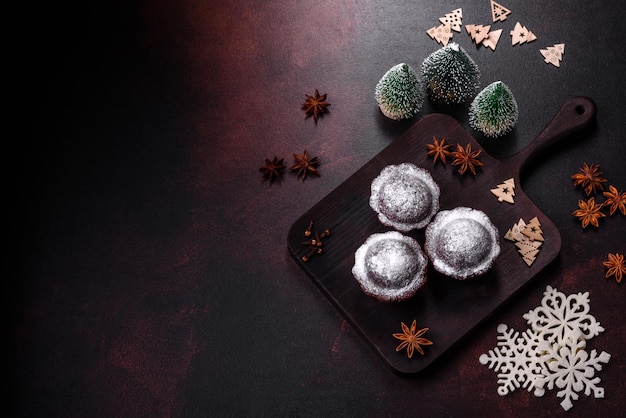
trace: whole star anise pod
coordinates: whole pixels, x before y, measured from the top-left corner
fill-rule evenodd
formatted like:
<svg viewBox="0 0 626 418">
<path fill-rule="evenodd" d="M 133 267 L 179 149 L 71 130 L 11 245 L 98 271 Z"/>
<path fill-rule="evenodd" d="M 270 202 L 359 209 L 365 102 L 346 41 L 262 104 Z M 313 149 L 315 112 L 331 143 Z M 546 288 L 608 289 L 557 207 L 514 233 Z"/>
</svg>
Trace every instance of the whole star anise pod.
<svg viewBox="0 0 626 418">
<path fill-rule="evenodd" d="M 265 165 L 259 168 L 259 171 L 262 171 L 263 181 L 268 180 L 270 184 L 275 180 L 282 181 L 281 172 L 286 168 L 283 158 L 279 160 L 276 156 L 270 161 L 269 159 L 265 159 Z"/>
<path fill-rule="evenodd" d="M 579 209 L 573 212 L 573 215 L 577 217 L 582 223 L 582 227 L 585 228 L 590 224 L 596 227 L 599 227 L 599 219 L 606 216 L 605 214 L 601 212 L 602 204 L 596 204 L 595 200 L 592 196 L 587 202 L 580 200 L 578 202 Z"/>
<path fill-rule="evenodd" d="M 626 274 L 626 265 L 624 261 L 624 255 L 617 253 L 613 254 L 609 253 L 607 260 L 603 262 L 603 266 L 608 269 L 605 275 L 606 279 L 612 276 L 615 276 L 617 282 L 620 283 L 624 274 Z"/>
<path fill-rule="evenodd" d="M 410 359 L 413 355 L 415 349 L 421 354 L 424 355 L 424 352 L 421 346 L 428 345 L 433 345 L 432 341 L 425 338 L 419 338 L 429 330 L 429 328 L 425 328 L 417 330 L 416 320 L 414 320 L 411 325 L 410 329 L 401 321 L 402 333 L 396 333 L 392 334 L 394 338 L 403 341 L 397 346 L 396 350 L 397 352 L 407 347 L 407 354 Z"/>
<path fill-rule="evenodd" d="M 320 95 L 317 89 L 315 89 L 314 95 L 305 95 L 306 99 L 304 103 L 302 103 L 301 107 L 305 112 L 306 116 L 305 119 L 312 116 L 317 124 L 318 117 L 324 116 L 323 115 L 331 104 L 326 102 L 327 94 Z"/>
<path fill-rule="evenodd" d="M 579 172 L 571 176 L 574 181 L 574 186 L 580 185 L 588 196 L 597 191 L 597 189 L 604 190 L 602 184 L 604 182 L 608 181 L 602 177 L 603 172 L 599 171 L 601 165 L 597 164 L 593 164 L 589 165 L 585 162 Z"/>
<path fill-rule="evenodd" d="M 457 144 L 457 150 L 450 153 L 455 158 L 451 164 L 455 166 L 460 165 L 458 172 L 463 175 L 468 169 L 474 175 L 476 175 L 476 168 L 484 165 L 478 158 L 482 150 L 472 150 L 471 144 L 467 144 L 465 149 L 459 144 Z"/>
<path fill-rule="evenodd" d="M 626 192 L 621 192 L 617 190 L 613 185 L 609 185 L 609 192 L 602 192 L 606 199 L 604 203 L 605 206 L 610 206 L 609 212 L 612 216 L 618 209 L 624 215 L 626 215 Z"/>
<path fill-rule="evenodd" d="M 436 137 L 433 137 L 433 144 L 427 144 L 426 146 L 428 149 L 427 155 L 433 157 L 433 162 L 436 162 L 439 158 L 445 165 L 446 161 L 446 158 L 452 154 L 449 150 L 451 146 L 450 144 L 446 144 L 446 138 L 442 138 L 440 142 Z"/>
<path fill-rule="evenodd" d="M 299 178 L 301 176 L 304 181 L 309 173 L 313 174 L 319 177 L 320 173 L 318 172 L 316 167 L 321 163 L 318 157 L 309 158 L 308 153 L 305 149 L 302 155 L 294 154 L 294 165 L 290 169 L 291 172 L 296 171 Z"/>
</svg>

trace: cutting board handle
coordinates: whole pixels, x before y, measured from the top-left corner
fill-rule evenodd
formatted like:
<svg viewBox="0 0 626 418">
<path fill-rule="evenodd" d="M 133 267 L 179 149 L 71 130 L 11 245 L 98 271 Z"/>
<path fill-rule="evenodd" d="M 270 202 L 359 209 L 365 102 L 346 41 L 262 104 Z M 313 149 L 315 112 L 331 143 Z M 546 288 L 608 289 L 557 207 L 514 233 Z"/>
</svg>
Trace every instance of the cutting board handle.
<svg viewBox="0 0 626 418">
<path fill-rule="evenodd" d="M 581 96 L 577 96 L 569 99 L 563 104 L 556 114 L 536 138 L 524 149 L 508 158 L 504 161 L 508 167 L 513 169 L 515 173 L 519 174 L 527 163 L 538 154 L 569 135 L 586 127 L 591 124 L 595 118 L 596 112 L 596 104 L 589 98 Z"/>
</svg>

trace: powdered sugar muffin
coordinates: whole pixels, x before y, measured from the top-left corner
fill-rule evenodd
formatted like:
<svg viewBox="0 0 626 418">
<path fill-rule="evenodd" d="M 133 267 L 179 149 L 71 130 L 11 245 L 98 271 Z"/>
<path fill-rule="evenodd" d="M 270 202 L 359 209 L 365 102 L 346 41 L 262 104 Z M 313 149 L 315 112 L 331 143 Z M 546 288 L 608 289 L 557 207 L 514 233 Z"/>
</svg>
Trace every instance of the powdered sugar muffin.
<svg viewBox="0 0 626 418">
<path fill-rule="evenodd" d="M 439 209 L 439 201 L 440 191 L 439 187 L 427 170 L 410 163 L 401 163 L 403 164 L 386 166 L 374 180 L 371 185 L 370 206 L 377 212 L 380 222 L 401 231 L 406 231 L 423 228 L 427 225 Z"/>
<path fill-rule="evenodd" d="M 383 233 L 373 234 L 368 237 L 364 244 L 359 247 L 355 254 L 355 263 L 352 269 L 352 273 L 365 293 L 385 302 L 402 301 L 413 297 L 417 290 L 425 284 L 428 259 L 417 242 L 412 238 L 395 231 L 390 231 Z"/>
<path fill-rule="evenodd" d="M 439 212 L 425 230 L 425 250 L 432 262 L 434 269 L 443 274 L 461 280 L 484 274 L 491 268 L 500 251 L 498 231 L 486 214 L 482 211 L 466 207 L 458 207 L 454 209 Z"/>
</svg>

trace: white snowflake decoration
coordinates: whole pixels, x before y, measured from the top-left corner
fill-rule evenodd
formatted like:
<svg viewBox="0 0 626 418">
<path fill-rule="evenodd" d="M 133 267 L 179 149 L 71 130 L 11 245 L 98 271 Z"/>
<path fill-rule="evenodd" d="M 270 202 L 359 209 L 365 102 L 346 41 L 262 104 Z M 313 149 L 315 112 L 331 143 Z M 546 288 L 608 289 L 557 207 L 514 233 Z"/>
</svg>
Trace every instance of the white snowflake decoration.
<svg viewBox="0 0 626 418">
<path fill-rule="evenodd" d="M 550 344 L 546 342 L 542 344 L 544 351 L 542 358 L 547 369 L 544 377 L 538 378 L 538 382 L 542 387 L 545 383 L 548 389 L 558 388 L 557 397 L 564 398 L 560 405 L 566 411 L 573 407 L 572 401 L 579 398 L 578 393 L 584 390 L 585 395 L 589 396 L 593 392 L 595 398 L 604 398 L 604 388 L 596 386 L 602 380 L 598 377 L 594 377 L 595 371 L 600 371 L 602 367 L 601 363 L 608 363 L 611 355 L 603 351 L 598 356 L 596 350 L 592 350 L 590 354 L 584 349 L 586 344 L 585 340 L 574 340 L 566 338 L 562 345 L 558 342 Z"/>
<path fill-rule="evenodd" d="M 497 347 L 486 354 L 482 354 L 479 359 L 480 363 L 498 372 L 498 392 L 502 397 L 520 387 L 526 388 L 529 392 L 534 391 L 535 396 L 542 396 L 544 392 L 543 385 L 544 381 L 543 366 L 538 348 L 539 342 L 536 334 L 528 330 L 521 334 L 512 328 L 507 328 L 506 324 L 501 324 L 496 328 L 499 333 Z"/>
<path fill-rule="evenodd" d="M 497 328 L 499 334 L 497 346 L 479 358 L 480 363 L 498 372 L 498 393 L 503 396 L 522 386 L 537 396 L 542 396 L 546 390 L 559 389 L 556 397 L 563 398 L 561 405 L 565 411 L 573 407 L 572 401 L 578 399 L 580 391 L 598 398 L 604 398 L 604 389 L 598 386 L 600 378 L 595 376 L 595 372 L 602 369 L 602 363 L 608 363 L 611 355 L 603 351 L 598 355 L 594 349 L 589 354 L 585 349 L 587 341 L 605 330 L 596 319 L 590 314 L 589 297 L 588 293 L 580 293 L 568 296 L 547 285 L 541 305 L 523 316 L 531 327 L 521 334 L 501 323 Z"/>
<path fill-rule="evenodd" d="M 569 336 L 577 340 L 581 338 L 588 340 L 605 330 L 589 312 L 590 308 L 588 292 L 575 294 L 567 296 L 548 285 L 541 304 L 542 305 L 530 311 L 523 316 L 534 331 L 544 340 L 551 342 L 560 341 Z"/>
</svg>

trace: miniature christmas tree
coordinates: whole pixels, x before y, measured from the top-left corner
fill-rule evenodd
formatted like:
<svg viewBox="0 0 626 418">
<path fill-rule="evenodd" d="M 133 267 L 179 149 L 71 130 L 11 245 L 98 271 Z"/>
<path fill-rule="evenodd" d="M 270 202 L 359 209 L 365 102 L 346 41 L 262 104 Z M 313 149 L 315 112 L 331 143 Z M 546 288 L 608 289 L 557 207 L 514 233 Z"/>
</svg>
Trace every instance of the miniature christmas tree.
<svg viewBox="0 0 626 418">
<path fill-rule="evenodd" d="M 376 86 L 375 91 L 375 98 L 383 114 L 388 117 L 395 120 L 410 118 L 416 114 L 420 109 L 424 100 L 424 91 L 422 82 L 411 66 L 405 63 L 400 63 L 390 69 L 380 80 Z"/>
<path fill-rule="evenodd" d="M 465 102 L 473 96 L 478 86 L 478 82 L 480 77 L 480 72 L 478 67 L 470 56 L 458 44 L 453 42 L 430 54 L 422 63 L 422 72 L 426 86 L 428 97 L 435 102 L 443 104 L 459 104 Z"/>
<path fill-rule="evenodd" d="M 492 137 L 497 137 L 505 134 L 512 130 L 516 123 L 518 118 L 518 107 L 515 99 L 509 88 L 500 80 L 489 85 L 478 94 L 470 105 L 469 116 L 469 122 L 471 127 L 482 132 L 485 136 Z"/>
</svg>

